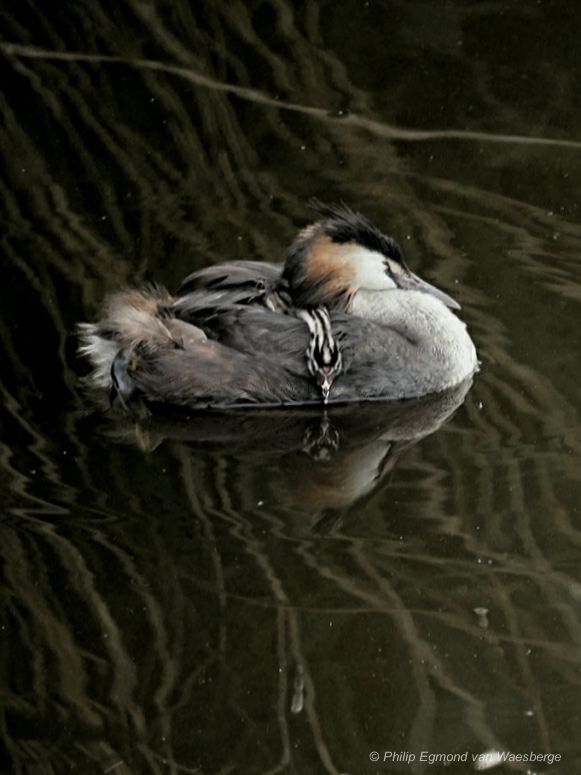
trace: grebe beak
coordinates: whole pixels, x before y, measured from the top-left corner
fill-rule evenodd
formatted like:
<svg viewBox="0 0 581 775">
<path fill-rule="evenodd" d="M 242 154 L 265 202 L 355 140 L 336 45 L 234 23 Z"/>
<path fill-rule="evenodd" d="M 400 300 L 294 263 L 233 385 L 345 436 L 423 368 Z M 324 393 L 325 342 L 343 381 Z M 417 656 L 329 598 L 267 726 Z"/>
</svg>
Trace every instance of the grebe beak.
<svg viewBox="0 0 581 775">
<path fill-rule="evenodd" d="M 449 308 L 457 310 L 461 309 L 461 305 L 447 294 L 436 287 L 425 281 L 410 271 L 408 274 L 397 275 L 396 282 L 399 287 L 406 290 L 415 290 L 427 293 L 438 299 Z"/>
</svg>

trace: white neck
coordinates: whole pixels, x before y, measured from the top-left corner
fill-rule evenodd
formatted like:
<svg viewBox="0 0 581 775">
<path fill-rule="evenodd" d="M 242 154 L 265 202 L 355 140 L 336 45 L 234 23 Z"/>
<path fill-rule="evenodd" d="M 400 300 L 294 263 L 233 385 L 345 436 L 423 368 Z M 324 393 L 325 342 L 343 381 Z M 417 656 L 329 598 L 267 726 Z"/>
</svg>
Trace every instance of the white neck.
<svg viewBox="0 0 581 775">
<path fill-rule="evenodd" d="M 474 372 L 477 367 L 477 358 L 473 342 L 467 332 L 465 323 L 458 319 L 441 301 L 430 294 L 418 291 L 397 289 L 385 291 L 374 291 L 360 290 L 354 295 L 350 312 L 355 316 L 372 320 L 393 330 L 407 339 L 419 355 L 427 356 L 439 370 L 443 369 L 450 372 L 450 384 L 455 384 Z"/>
</svg>

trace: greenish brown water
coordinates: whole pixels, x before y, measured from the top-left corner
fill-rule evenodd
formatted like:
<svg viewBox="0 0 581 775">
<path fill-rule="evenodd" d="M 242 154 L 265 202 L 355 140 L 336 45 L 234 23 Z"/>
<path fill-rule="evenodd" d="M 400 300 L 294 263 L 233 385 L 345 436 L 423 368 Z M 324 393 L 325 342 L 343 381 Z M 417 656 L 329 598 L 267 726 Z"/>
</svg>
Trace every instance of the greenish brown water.
<svg viewBox="0 0 581 775">
<path fill-rule="evenodd" d="M 2 314 L 0 322 L 0 476 L 2 481 L 0 629 L 0 740 L 3 772 L 33 775 L 68 773 L 345 774 L 471 772 L 473 763 L 422 764 L 419 752 L 478 754 L 489 750 L 561 754 L 562 762 L 518 765 L 516 771 L 570 775 L 581 772 L 581 363 L 581 136 L 579 7 L 558 2 L 230 2 L 77 2 L 63 4 L 6 3 L 0 13 L 0 234 Z M 411 268 L 459 298 L 483 365 L 463 405 L 459 396 L 397 408 L 376 406 L 332 413 L 327 422 L 312 413 L 169 417 L 141 426 L 93 413 L 79 385 L 83 367 L 75 358 L 74 324 L 95 317 L 103 295 L 124 285 L 156 280 L 172 288 L 192 269 L 229 258 L 278 259 L 309 215 L 304 203 L 312 196 L 358 207 L 402 243 Z M 416 753 L 418 760 L 370 761 L 370 751 Z"/>
</svg>

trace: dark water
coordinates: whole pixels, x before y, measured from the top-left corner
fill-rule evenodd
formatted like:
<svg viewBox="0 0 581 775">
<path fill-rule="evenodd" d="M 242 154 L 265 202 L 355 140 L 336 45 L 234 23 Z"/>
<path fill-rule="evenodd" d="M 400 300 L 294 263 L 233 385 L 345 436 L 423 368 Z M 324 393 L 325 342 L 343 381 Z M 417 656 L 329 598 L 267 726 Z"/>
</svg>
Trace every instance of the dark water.
<svg viewBox="0 0 581 775">
<path fill-rule="evenodd" d="M 561 763 L 501 765 L 494 772 L 579 773 L 581 696 L 581 210 L 580 8 L 572 2 L 302 2 L 32 2 L 5 3 L 0 14 L 1 285 L 0 360 L 0 474 L 2 481 L 0 632 L 0 737 L 5 773 L 297 773 L 470 773 L 473 763 L 421 763 L 418 754 L 502 751 L 560 754 Z M 412 267 L 459 298 L 484 365 L 462 407 L 459 395 L 411 406 L 334 413 L 327 422 L 312 414 L 171 418 L 139 426 L 92 413 L 81 390 L 73 332 L 75 321 L 94 318 L 103 295 L 123 285 L 157 279 L 171 288 L 193 268 L 230 258 L 278 259 L 308 215 L 304 204 L 312 195 L 360 208 L 401 241 Z M 408 752 L 407 760 L 372 763 L 369 752 Z"/>
</svg>

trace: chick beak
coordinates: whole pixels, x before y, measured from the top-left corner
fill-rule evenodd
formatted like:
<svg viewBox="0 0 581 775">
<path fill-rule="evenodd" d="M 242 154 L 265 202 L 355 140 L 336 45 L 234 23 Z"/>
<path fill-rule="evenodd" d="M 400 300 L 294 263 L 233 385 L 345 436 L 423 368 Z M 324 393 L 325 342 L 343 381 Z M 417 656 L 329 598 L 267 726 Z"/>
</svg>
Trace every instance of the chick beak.
<svg viewBox="0 0 581 775">
<path fill-rule="evenodd" d="M 332 380 L 326 370 L 322 370 L 319 376 L 318 382 L 324 404 L 327 404 L 332 384 Z"/>
<path fill-rule="evenodd" d="M 408 290 L 417 290 L 431 295 L 438 299 L 449 308 L 457 310 L 461 309 L 460 304 L 447 294 L 436 287 L 425 281 L 410 271 L 409 274 L 400 275 L 396 281 L 400 288 Z"/>
</svg>

